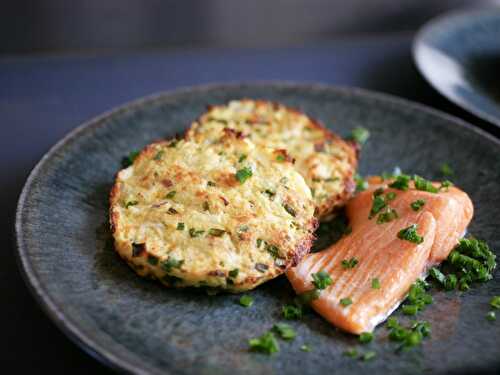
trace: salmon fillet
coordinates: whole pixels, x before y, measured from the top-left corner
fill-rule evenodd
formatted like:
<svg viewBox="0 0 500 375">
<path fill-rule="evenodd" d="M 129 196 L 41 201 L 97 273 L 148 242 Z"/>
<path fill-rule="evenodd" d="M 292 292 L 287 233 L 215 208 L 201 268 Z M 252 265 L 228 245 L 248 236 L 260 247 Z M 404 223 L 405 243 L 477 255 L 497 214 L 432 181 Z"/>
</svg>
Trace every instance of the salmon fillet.
<svg viewBox="0 0 500 375">
<path fill-rule="evenodd" d="M 298 265 L 287 272 L 287 276 L 297 294 L 313 289 L 312 274 L 321 271 L 327 271 L 334 283 L 321 292 L 320 297 L 310 303 L 317 312 L 334 325 L 346 331 L 356 334 L 372 331 L 376 325 L 384 321 L 405 297 L 413 283 L 420 277 L 424 276 L 428 268 L 444 260 L 462 236 L 473 215 L 472 202 L 464 192 L 454 187 L 437 194 L 413 189 L 413 185 L 406 191 L 391 189 L 384 185 L 384 195 L 392 191 L 397 195 L 388 205 L 398 213 L 398 218 L 385 223 L 377 224 L 377 218 L 368 219 L 373 201 L 373 193 L 380 185 L 359 194 L 347 204 L 346 211 L 352 230 L 351 234 L 344 237 L 337 243 L 320 252 L 307 255 Z M 414 224 L 417 224 L 417 233 L 424 238 L 420 244 L 398 238 L 398 232 Z M 409 205 L 419 199 L 426 201 L 424 206 L 416 212 Z M 359 262 L 352 268 L 347 268 L 342 265 L 342 260 L 348 260 L 354 258 Z M 353 304 L 344 307 L 339 301 L 349 297 Z M 372 281 L 375 277 L 380 281 L 380 289 L 372 288 Z"/>
</svg>

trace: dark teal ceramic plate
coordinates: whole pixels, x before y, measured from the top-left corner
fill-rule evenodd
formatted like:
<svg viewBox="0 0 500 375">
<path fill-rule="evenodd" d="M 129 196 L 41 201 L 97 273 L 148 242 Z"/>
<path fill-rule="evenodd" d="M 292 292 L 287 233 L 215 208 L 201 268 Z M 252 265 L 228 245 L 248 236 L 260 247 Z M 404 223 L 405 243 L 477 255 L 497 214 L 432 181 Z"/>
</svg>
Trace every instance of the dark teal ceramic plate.
<svg viewBox="0 0 500 375">
<path fill-rule="evenodd" d="M 479 117 L 500 127 L 500 7 L 486 9 L 461 11 L 448 14 L 431 21 L 423 27 L 416 37 L 413 50 L 414 59 L 419 70 L 434 88 L 450 100 Z"/>
<path fill-rule="evenodd" d="M 153 282 L 140 279 L 109 248 L 110 237 L 107 224 L 107 196 L 123 156 L 157 139 L 181 133 L 209 105 L 244 97 L 269 99 L 297 107 L 320 120 L 342 135 L 347 135 L 356 125 L 368 128 L 372 135 L 362 152 L 361 174 L 393 170 L 396 165 L 407 171 L 434 178 L 440 178 L 440 163 L 447 162 L 456 171 L 455 182 L 472 196 L 477 212 L 469 232 L 488 241 L 493 249 L 500 249 L 500 142 L 457 119 L 421 106 L 385 95 L 354 89 L 307 85 L 273 83 L 199 87 L 162 94 L 131 103 L 103 115 L 81 126 L 53 147 L 32 172 L 22 193 L 17 211 L 16 230 L 20 266 L 28 284 L 45 311 L 67 335 L 98 359 L 115 368 L 135 373 L 176 374 L 351 374 L 374 373 L 415 374 L 429 371 L 436 373 L 479 371 L 500 371 L 500 322 L 492 323 L 485 319 L 490 297 L 500 293 L 500 278 L 474 288 L 467 294 L 434 292 L 435 303 L 424 311 L 419 318 L 431 321 L 433 333 L 423 346 L 404 353 L 395 353 L 396 345 L 388 340 L 386 327 L 377 328 L 375 341 L 362 349 L 377 351 L 377 357 L 368 363 L 350 359 L 342 355 L 346 349 L 357 345 L 357 338 L 338 331 L 316 314 L 309 313 L 300 321 L 291 323 L 299 334 L 294 342 L 281 344 L 281 352 L 271 357 L 248 351 L 247 340 L 263 333 L 281 319 L 281 307 L 294 297 L 286 278 L 281 277 L 260 287 L 251 293 L 255 300 L 254 306 L 246 309 L 237 304 L 238 295 L 209 296 L 200 291 L 168 290 Z M 313 350 L 305 353 L 299 349 L 305 343 Z"/>
</svg>

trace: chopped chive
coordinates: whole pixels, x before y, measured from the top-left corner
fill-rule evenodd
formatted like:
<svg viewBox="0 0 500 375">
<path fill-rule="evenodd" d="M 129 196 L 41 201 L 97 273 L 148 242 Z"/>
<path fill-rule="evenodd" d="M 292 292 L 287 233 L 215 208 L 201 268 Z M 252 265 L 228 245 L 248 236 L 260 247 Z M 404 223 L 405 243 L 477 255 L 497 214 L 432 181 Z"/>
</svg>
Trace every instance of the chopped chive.
<svg viewBox="0 0 500 375">
<path fill-rule="evenodd" d="M 352 302 L 351 298 L 348 297 L 340 299 L 340 304 L 345 307 L 346 307 L 352 304 Z"/>
<path fill-rule="evenodd" d="M 176 191 L 174 190 L 172 191 L 170 191 L 165 197 L 166 199 L 170 199 L 174 198 L 175 194 L 176 196 Z"/>
<path fill-rule="evenodd" d="M 359 341 L 362 343 L 368 343 L 372 341 L 374 337 L 373 333 L 368 332 L 364 332 L 359 335 Z"/>
<path fill-rule="evenodd" d="M 204 233 L 206 231 L 202 230 L 197 230 L 194 228 L 190 228 L 189 231 L 190 236 L 193 238 L 198 237 Z"/>
<path fill-rule="evenodd" d="M 367 361 L 371 360 L 376 357 L 376 352 L 372 351 L 367 351 L 367 352 L 363 354 L 362 359 L 363 361 Z"/>
<path fill-rule="evenodd" d="M 378 278 L 373 278 L 372 280 L 371 287 L 374 289 L 380 289 L 380 282 Z"/>
<path fill-rule="evenodd" d="M 266 251 L 268 251 L 271 255 L 272 257 L 277 258 L 279 254 L 279 248 L 277 246 L 270 244 L 266 244 L 265 249 L 266 247 Z"/>
<path fill-rule="evenodd" d="M 234 269 L 228 272 L 228 276 L 231 278 L 237 278 L 237 277 L 239 273 L 239 269 L 237 268 Z"/>
<path fill-rule="evenodd" d="M 242 295 L 239 300 L 239 304 L 244 307 L 251 307 L 253 304 L 254 300 L 251 296 L 247 295 Z"/>
<path fill-rule="evenodd" d="M 247 157 L 247 155 L 245 154 L 243 154 L 239 157 L 238 162 L 240 163 L 244 161 Z"/>
<path fill-rule="evenodd" d="M 280 154 L 277 155 L 276 158 L 277 161 L 282 162 L 286 160 L 286 159 L 285 155 L 284 155 L 280 153 Z"/>
<path fill-rule="evenodd" d="M 397 176 L 395 180 L 390 184 L 388 186 L 392 188 L 404 191 L 408 190 L 411 177 L 407 175 L 403 174 Z"/>
<path fill-rule="evenodd" d="M 443 163 L 442 165 L 441 163 L 440 169 L 441 173 L 445 176 L 450 176 L 454 175 L 454 171 L 453 170 L 448 163 Z"/>
<path fill-rule="evenodd" d="M 490 321 L 495 321 L 496 319 L 496 313 L 493 311 L 491 311 L 487 313 L 486 318 Z"/>
<path fill-rule="evenodd" d="M 440 186 L 439 188 L 440 192 L 441 190 L 448 191 L 449 187 L 453 186 L 453 183 L 451 181 L 447 180 L 443 181 L 442 181 Z"/>
<path fill-rule="evenodd" d="M 387 201 L 391 201 L 395 199 L 397 195 L 396 194 L 395 192 L 388 192 L 386 195 L 386 197 Z"/>
<path fill-rule="evenodd" d="M 330 276 L 326 271 L 322 270 L 321 272 L 315 273 L 312 274 L 313 281 L 313 285 L 317 288 L 316 289 L 322 290 L 326 288 L 332 284 L 333 282 Z"/>
<path fill-rule="evenodd" d="M 210 236 L 219 237 L 223 236 L 226 232 L 225 230 L 214 228 L 210 228 L 208 232 L 208 233 Z"/>
<path fill-rule="evenodd" d="M 494 296 L 490 301 L 490 306 L 496 309 L 500 309 L 500 296 Z"/>
<path fill-rule="evenodd" d="M 379 214 L 376 223 L 379 224 L 383 224 L 394 220 L 398 218 L 399 216 L 396 210 L 392 208 L 388 207 L 384 210 L 384 211 Z"/>
<path fill-rule="evenodd" d="M 345 269 L 351 269 L 355 267 L 359 262 L 355 257 L 352 257 L 352 258 L 348 260 L 346 259 L 342 260 L 341 263 L 342 267 Z"/>
<path fill-rule="evenodd" d="M 140 202 L 136 201 L 130 201 L 125 204 L 125 208 L 127 208 L 127 210 L 130 206 L 134 206 L 138 204 Z"/>
<path fill-rule="evenodd" d="M 164 155 L 164 151 L 162 150 L 161 150 L 157 152 L 153 158 L 153 159 L 157 161 L 162 159 L 163 155 Z"/>
<path fill-rule="evenodd" d="M 301 345 L 300 350 L 306 352 L 310 352 L 311 350 L 310 346 L 306 344 L 302 344 L 304 345 Z"/>
<path fill-rule="evenodd" d="M 260 248 L 262 244 L 263 240 L 260 238 L 259 238 L 256 240 L 256 244 L 257 248 Z"/>
<path fill-rule="evenodd" d="M 173 257 L 169 256 L 167 260 L 161 263 L 162 268 L 168 273 L 169 272 L 174 268 L 181 268 L 181 267 L 184 262 L 184 260 L 180 260 L 176 259 Z"/>
<path fill-rule="evenodd" d="M 370 134 L 369 130 L 363 127 L 355 127 L 352 131 L 350 136 L 349 139 L 353 140 L 359 144 L 362 145 L 366 143 L 370 136 Z"/>
<path fill-rule="evenodd" d="M 404 305 L 402 309 L 403 314 L 412 316 L 417 314 L 419 310 L 418 306 L 414 305 Z"/>
<path fill-rule="evenodd" d="M 358 357 L 358 353 L 357 349 L 353 348 L 349 348 L 351 349 L 345 350 L 343 354 L 348 357 L 352 358 L 356 358 Z"/>
<path fill-rule="evenodd" d="M 294 329 L 289 325 L 285 323 L 278 323 L 273 326 L 273 331 L 279 335 L 282 339 L 287 340 L 291 340 L 295 338 L 296 337 L 296 333 Z"/>
<path fill-rule="evenodd" d="M 280 350 L 279 345 L 273 333 L 272 332 L 268 332 L 258 338 L 250 339 L 248 343 L 249 343 L 250 349 L 256 351 L 264 353 L 269 355 L 277 352 Z"/>
<path fill-rule="evenodd" d="M 159 261 L 157 257 L 150 254 L 148 254 L 148 256 L 147 260 L 149 264 L 154 266 L 158 264 Z"/>
<path fill-rule="evenodd" d="M 179 222 L 177 225 L 176 229 L 181 231 L 185 229 L 185 224 L 183 222 Z"/>
<path fill-rule="evenodd" d="M 298 320 L 302 318 L 302 308 L 299 306 L 293 305 L 287 304 L 289 305 L 284 305 L 282 308 L 283 317 L 286 319 L 291 320 Z"/>
<path fill-rule="evenodd" d="M 253 175 L 253 174 L 252 170 L 248 167 L 244 167 L 236 172 L 235 176 L 238 181 L 242 184 Z"/>
<path fill-rule="evenodd" d="M 356 186 L 356 192 L 360 192 L 366 190 L 368 187 L 368 182 L 363 179 L 359 174 L 355 174 L 354 179 Z"/>
<path fill-rule="evenodd" d="M 438 193 L 439 189 L 433 186 L 432 182 L 421 177 L 417 175 L 414 175 L 413 178 L 415 184 L 415 188 L 418 190 L 434 193 Z"/>
<path fill-rule="evenodd" d="M 425 200 L 421 199 L 418 199 L 416 200 L 410 204 L 411 207 L 413 211 L 419 211 L 425 204 L 426 203 Z"/>
<path fill-rule="evenodd" d="M 418 244 L 422 243 L 424 239 L 423 236 L 418 235 L 417 230 L 418 227 L 416 223 L 412 225 L 399 231 L 397 235 L 398 238 L 404 240 L 414 243 Z"/>
<path fill-rule="evenodd" d="M 297 296 L 297 303 L 301 305 L 308 305 L 314 300 L 318 298 L 319 298 L 321 292 L 317 289 L 313 289 L 302 293 Z"/>
</svg>

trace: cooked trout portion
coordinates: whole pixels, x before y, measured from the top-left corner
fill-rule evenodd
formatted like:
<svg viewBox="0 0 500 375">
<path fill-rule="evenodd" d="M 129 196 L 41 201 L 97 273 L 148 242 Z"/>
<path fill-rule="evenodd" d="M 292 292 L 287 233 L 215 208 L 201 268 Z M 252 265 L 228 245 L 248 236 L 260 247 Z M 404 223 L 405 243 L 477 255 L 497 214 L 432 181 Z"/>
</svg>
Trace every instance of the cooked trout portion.
<svg viewBox="0 0 500 375">
<path fill-rule="evenodd" d="M 326 250 L 306 256 L 297 267 L 292 268 L 287 272 L 287 276 L 298 294 L 312 289 L 312 274 L 322 271 L 327 272 L 333 281 L 332 285 L 322 291 L 318 299 L 312 301 L 312 307 L 320 314 L 333 324 L 346 331 L 357 334 L 373 330 L 377 324 L 381 323 L 403 300 L 414 282 L 425 274 L 428 268 L 444 260 L 455 246 L 472 218 L 473 210 L 472 202 L 464 192 L 453 187 L 434 193 L 414 189 L 413 185 L 406 191 L 388 188 L 382 185 L 359 194 L 348 203 L 346 210 L 353 231 Z M 372 287 L 375 279 L 378 287 Z"/>
<path fill-rule="evenodd" d="M 238 291 L 248 290 L 284 272 L 289 266 L 294 265 L 309 251 L 317 221 L 314 217 L 314 205 L 310 191 L 304 180 L 289 161 L 278 158 L 279 151 L 258 147 L 248 140 L 239 139 L 232 134 L 227 134 L 212 145 L 183 141 L 158 142 L 150 145 L 143 150 L 131 166 L 119 172 L 110 196 L 110 217 L 116 250 L 139 275 L 157 279 L 168 286 L 182 287 L 191 286 L 206 286 Z"/>
<path fill-rule="evenodd" d="M 187 138 L 201 143 L 210 144 L 218 141 L 222 132 L 234 132 L 238 137 L 251 139 L 255 144 L 273 148 L 282 151 L 277 154 L 277 158 L 293 161 L 296 169 L 304 178 L 311 190 L 316 208 L 316 217 L 323 219 L 338 207 L 343 206 L 351 196 L 354 190 L 353 178 L 357 165 L 357 158 L 356 147 L 352 144 L 345 141 L 309 117 L 297 110 L 278 104 L 265 101 L 244 99 L 237 101 L 232 101 L 225 105 L 213 106 L 194 123 L 187 134 Z"/>
</svg>

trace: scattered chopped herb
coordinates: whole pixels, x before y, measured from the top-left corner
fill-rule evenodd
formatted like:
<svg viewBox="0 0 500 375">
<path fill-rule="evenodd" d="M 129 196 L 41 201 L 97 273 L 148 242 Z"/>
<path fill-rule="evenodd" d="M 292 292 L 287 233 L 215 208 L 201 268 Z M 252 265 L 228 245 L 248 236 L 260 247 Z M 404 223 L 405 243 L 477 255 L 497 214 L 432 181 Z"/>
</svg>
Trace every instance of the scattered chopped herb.
<svg viewBox="0 0 500 375">
<path fill-rule="evenodd" d="M 444 289 L 448 291 L 454 290 L 456 288 L 458 281 L 457 276 L 453 274 L 447 274 L 445 280 L 444 285 Z"/>
<path fill-rule="evenodd" d="M 244 161 L 247 157 L 247 155 L 245 154 L 243 154 L 239 157 L 238 162 L 240 163 Z"/>
<path fill-rule="evenodd" d="M 429 271 L 429 276 L 430 276 L 444 286 L 445 280 L 446 280 L 446 276 L 436 267 L 432 267 Z"/>
<path fill-rule="evenodd" d="M 423 236 L 418 235 L 417 230 L 418 227 L 416 223 L 412 225 L 399 231 L 397 235 L 398 238 L 404 240 L 418 244 L 422 243 L 424 239 Z"/>
<path fill-rule="evenodd" d="M 319 290 L 322 290 L 326 288 L 332 284 L 333 282 L 330 276 L 326 271 L 323 270 L 316 273 L 312 274 L 313 281 L 313 285 Z"/>
<path fill-rule="evenodd" d="M 250 349 L 256 351 L 264 353 L 269 355 L 275 353 L 279 351 L 279 345 L 273 333 L 272 332 L 268 332 L 258 338 L 250 339 L 249 342 Z"/>
<path fill-rule="evenodd" d="M 310 352 L 311 350 L 310 346 L 306 345 L 308 344 L 303 344 L 302 346 L 301 344 L 300 350 L 306 352 Z"/>
<path fill-rule="evenodd" d="M 384 211 L 379 214 L 376 222 L 377 224 L 381 224 L 389 222 L 398 218 L 398 214 L 396 210 L 390 207 L 386 207 Z"/>
<path fill-rule="evenodd" d="M 404 191 L 408 190 L 409 186 L 409 181 L 410 183 L 411 178 L 409 175 L 401 174 L 396 177 L 395 181 L 388 185 L 389 187 Z"/>
<path fill-rule="evenodd" d="M 179 141 L 180 140 L 175 139 L 171 141 L 170 142 L 168 145 L 169 148 L 175 148 L 177 145 Z"/>
<path fill-rule="evenodd" d="M 424 321 L 414 322 L 410 328 L 406 328 L 402 326 L 398 323 L 396 319 L 391 318 L 391 323 L 387 325 L 390 330 L 389 339 L 393 341 L 397 341 L 402 343 L 401 349 L 408 349 L 412 347 L 416 346 L 420 344 L 424 338 L 429 336 L 431 332 L 430 324 Z"/>
<path fill-rule="evenodd" d="M 373 333 L 367 332 L 362 332 L 359 337 L 359 341 L 362 343 L 368 343 L 372 341 L 374 337 Z"/>
<path fill-rule="evenodd" d="M 367 351 L 367 352 L 363 354 L 362 359 L 363 361 L 367 361 L 371 360 L 376 357 L 376 352 L 372 351 Z"/>
<path fill-rule="evenodd" d="M 168 273 L 169 272 L 174 268 L 181 268 L 181 267 L 184 262 L 184 260 L 179 260 L 169 256 L 167 260 L 161 263 L 162 268 Z"/>
<path fill-rule="evenodd" d="M 178 230 L 182 230 L 181 231 L 185 229 L 185 224 L 183 222 L 179 222 L 177 225 L 176 229 Z"/>
<path fill-rule="evenodd" d="M 139 151 L 131 151 L 127 156 L 122 159 L 122 164 L 123 168 L 126 168 L 133 164 L 133 163 L 137 157 L 140 153 Z"/>
<path fill-rule="evenodd" d="M 292 217 L 296 217 L 296 212 L 294 208 L 286 203 L 284 203 L 283 206 L 286 212 L 288 212 Z"/>
<path fill-rule="evenodd" d="M 270 244 L 266 244 L 266 249 L 274 258 L 278 257 L 279 253 L 279 248 L 277 246 Z"/>
<path fill-rule="evenodd" d="M 357 127 L 353 129 L 349 138 L 353 140 L 359 144 L 362 145 L 366 143 L 370 136 L 370 134 L 369 130 L 363 127 Z"/>
<path fill-rule="evenodd" d="M 247 295 L 242 295 L 239 300 L 239 304 L 244 307 L 251 307 L 253 304 L 254 300 L 251 296 Z"/>
<path fill-rule="evenodd" d="M 495 321 L 496 319 L 496 313 L 493 311 L 491 311 L 487 313 L 486 318 L 490 321 Z"/>
<path fill-rule="evenodd" d="M 302 308 L 299 306 L 289 304 L 282 306 L 282 310 L 283 316 L 284 318 L 290 320 L 297 320 L 302 318 Z"/>
<path fill-rule="evenodd" d="M 371 287 L 374 289 L 380 289 L 380 282 L 378 278 L 373 278 L 372 280 Z"/>
<path fill-rule="evenodd" d="M 244 167 L 236 172 L 235 176 L 238 181 L 242 184 L 253 175 L 252 169 L 248 167 Z"/>
<path fill-rule="evenodd" d="M 198 237 L 204 233 L 206 231 L 202 230 L 197 230 L 194 228 L 190 228 L 189 231 L 190 236 L 193 238 Z"/>
<path fill-rule="evenodd" d="M 500 309 L 500 296 L 494 296 L 490 301 L 490 306 L 496 309 Z"/>
<path fill-rule="evenodd" d="M 455 272 L 459 279 L 458 283 L 460 290 L 467 290 L 472 282 L 484 282 L 492 279 L 492 272 L 496 267 L 496 257 L 485 242 L 471 237 L 466 239 L 461 239 L 459 243 L 447 258 L 447 262 Z"/>
<path fill-rule="evenodd" d="M 348 297 L 340 299 L 340 304 L 345 307 L 351 305 L 352 303 L 352 302 L 351 298 Z"/>
<path fill-rule="evenodd" d="M 358 357 L 358 353 L 357 349 L 353 348 L 346 350 L 343 354 L 348 357 L 352 358 L 356 358 Z"/>
<path fill-rule="evenodd" d="M 354 179 L 356 186 L 356 192 L 360 192 L 366 190 L 368 187 L 368 182 L 362 178 L 359 174 L 355 174 Z"/>
<path fill-rule="evenodd" d="M 216 183 L 212 181 L 208 181 L 207 184 L 207 185 L 212 187 L 216 186 Z"/>
<path fill-rule="evenodd" d="M 163 155 L 164 155 L 164 151 L 162 150 L 161 150 L 157 152 L 153 158 L 153 159 L 157 161 L 162 159 Z"/>
<path fill-rule="evenodd" d="M 453 186 L 453 183 L 451 181 L 447 180 L 443 181 L 442 181 L 440 186 L 439 188 L 440 192 L 441 190 L 448 191 L 449 187 Z"/>
<path fill-rule="evenodd" d="M 172 191 L 170 191 L 165 197 L 166 199 L 170 199 L 174 198 L 175 194 L 176 196 L 176 191 L 174 190 Z"/>
<path fill-rule="evenodd" d="M 372 207 L 370 211 L 369 218 L 370 219 L 372 218 L 379 213 L 382 209 L 386 207 L 386 201 L 383 195 L 382 196 L 379 189 L 377 189 L 373 194 L 373 198 Z"/>
<path fill-rule="evenodd" d="M 210 228 L 208 232 L 208 233 L 210 236 L 219 237 L 223 236 L 226 232 L 225 230 L 214 228 Z"/>
<path fill-rule="evenodd" d="M 150 254 L 148 254 L 148 256 L 147 260 L 149 264 L 154 266 L 158 264 L 159 261 L 157 257 Z"/>
<path fill-rule="evenodd" d="M 443 163 L 442 165 L 441 163 L 440 169 L 441 173 L 445 176 L 450 176 L 454 175 L 454 171 L 453 170 L 448 163 Z"/>
<path fill-rule="evenodd" d="M 426 203 L 425 200 L 421 199 L 418 199 L 411 203 L 410 205 L 413 211 L 419 211 L 425 204 Z"/>
<path fill-rule="evenodd" d="M 286 159 L 285 155 L 284 155 L 280 153 L 280 154 L 277 155 L 276 158 L 277 161 L 282 162 L 286 160 Z"/>
<path fill-rule="evenodd" d="M 387 201 L 391 201 L 395 199 L 396 197 L 396 193 L 394 192 L 388 192 L 386 195 L 386 197 Z"/>
<path fill-rule="evenodd" d="M 411 287 L 407 299 L 408 303 L 403 306 L 402 310 L 405 315 L 414 315 L 425 308 L 425 306 L 431 304 L 433 301 L 432 296 L 426 292 L 426 287 L 428 284 L 421 280 L 417 280 Z"/>
<path fill-rule="evenodd" d="M 438 193 L 439 189 L 434 186 L 433 186 L 432 182 L 421 177 L 417 175 L 414 175 L 413 178 L 415 184 L 415 188 L 418 190 L 425 191 L 433 193 Z"/>
<path fill-rule="evenodd" d="M 125 208 L 127 208 L 127 210 L 130 206 L 134 206 L 138 204 L 140 202 L 136 201 L 130 201 L 125 204 Z"/>
<path fill-rule="evenodd" d="M 278 323 L 273 326 L 273 331 L 279 335 L 282 339 L 287 340 L 291 340 L 295 338 L 296 337 L 296 333 L 294 329 L 289 325 L 285 323 Z"/>
<path fill-rule="evenodd" d="M 268 195 L 270 199 L 274 198 L 274 197 L 276 194 L 276 192 L 272 190 L 268 189 L 267 189 L 263 192 Z"/>
<path fill-rule="evenodd" d="M 178 212 L 175 208 L 171 207 L 167 210 L 168 215 L 169 214 L 174 215 L 178 213 Z"/>
<path fill-rule="evenodd" d="M 346 259 L 342 260 L 341 264 L 344 269 L 351 269 L 355 267 L 359 262 L 355 257 L 352 257 L 352 258 L 348 260 Z"/>
<path fill-rule="evenodd" d="M 318 298 L 319 298 L 321 291 L 317 289 L 313 289 L 302 293 L 297 296 L 297 303 L 300 305 L 308 305 L 314 300 Z"/>
<path fill-rule="evenodd" d="M 257 238 L 256 244 L 257 248 L 260 248 L 263 242 L 263 241 L 260 237 L 258 240 Z"/>
<path fill-rule="evenodd" d="M 383 180 L 385 180 L 394 179 L 402 174 L 400 167 L 396 166 L 391 173 L 387 172 L 382 172 L 381 176 Z"/>
<path fill-rule="evenodd" d="M 237 268 L 234 269 L 228 272 L 228 276 L 231 278 L 237 278 L 237 277 L 239 273 L 239 269 Z"/>
</svg>

